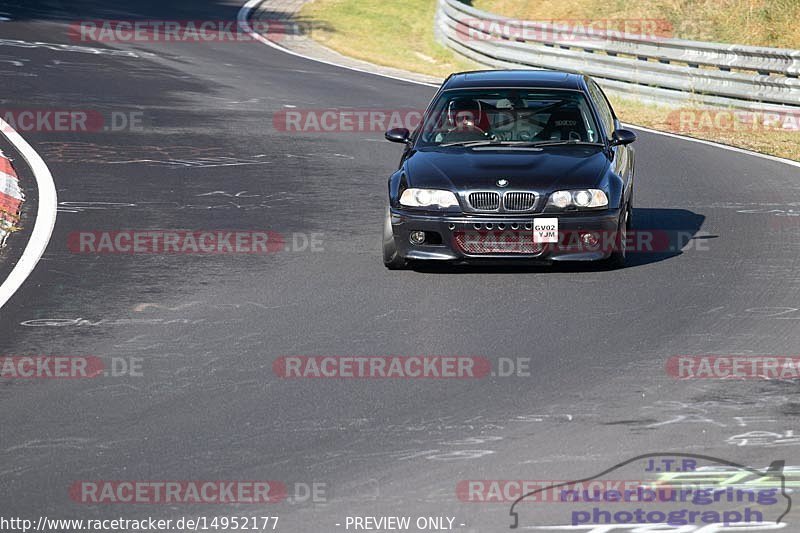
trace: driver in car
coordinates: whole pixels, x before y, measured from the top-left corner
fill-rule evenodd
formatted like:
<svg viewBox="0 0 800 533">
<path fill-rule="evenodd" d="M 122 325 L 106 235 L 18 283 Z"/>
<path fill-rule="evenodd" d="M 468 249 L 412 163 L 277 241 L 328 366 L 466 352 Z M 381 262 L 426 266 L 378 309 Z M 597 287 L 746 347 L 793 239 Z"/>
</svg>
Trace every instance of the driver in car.
<svg viewBox="0 0 800 533">
<path fill-rule="evenodd" d="M 488 131 L 489 125 L 488 117 L 483 113 L 482 106 L 480 101 L 467 98 L 455 98 L 448 103 L 447 110 L 447 130 L 436 135 L 436 142 L 459 142 L 486 139 L 489 135 Z"/>
</svg>

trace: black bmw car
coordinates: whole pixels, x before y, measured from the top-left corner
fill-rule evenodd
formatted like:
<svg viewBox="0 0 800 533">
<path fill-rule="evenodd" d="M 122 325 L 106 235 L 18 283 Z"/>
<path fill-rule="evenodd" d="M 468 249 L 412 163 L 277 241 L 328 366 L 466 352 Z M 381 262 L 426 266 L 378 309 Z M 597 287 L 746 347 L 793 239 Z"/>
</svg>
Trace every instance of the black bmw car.
<svg viewBox="0 0 800 533">
<path fill-rule="evenodd" d="M 386 132 L 386 140 L 406 144 L 399 169 L 389 179 L 389 205 L 384 226 L 383 261 L 389 269 L 405 268 L 409 261 L 504 262 L 602 261 L 615 267 L 624 264 L 631 220 L 634 178 L 634 133 L 622 128 L 601 88 L 588 76 L 551 71 L 516 70 L 465 72 L 451 75 L 438 90 L 416 130 L 394 129 Z"/>
</svg>

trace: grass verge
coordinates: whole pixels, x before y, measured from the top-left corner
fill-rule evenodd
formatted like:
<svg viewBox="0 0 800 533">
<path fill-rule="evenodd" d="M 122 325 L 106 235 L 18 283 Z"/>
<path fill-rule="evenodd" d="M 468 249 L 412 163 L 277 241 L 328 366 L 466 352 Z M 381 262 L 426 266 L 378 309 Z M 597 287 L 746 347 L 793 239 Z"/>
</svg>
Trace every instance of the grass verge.
<svg viewBox="0 0 800 533">
<path fill-rule="evenodd" d="M 527 20 L 560 20 L 659 19 L 669 23 L 670 36 L 685 39 L 800 49 L 800 3 L 796 0 L 637 0 L 632 2 L 628 0 L 471 0 L 474 7 L 513 18 Z"/>
<path fill-rule="evenodd" d="M 452 72 L 478 68 L 475 63 L 458 57 L 445 47 L 435 41 L 432 28 L 435 12 L 435 0 L 406 0 L 399 2 L 388 0 L 317 0 L 304 6 L 300 14 L 301 20 L 312 23 L 312 38 L 344 55 L 378 64 L 435 76 L 442 76 Z"/>
</svg>

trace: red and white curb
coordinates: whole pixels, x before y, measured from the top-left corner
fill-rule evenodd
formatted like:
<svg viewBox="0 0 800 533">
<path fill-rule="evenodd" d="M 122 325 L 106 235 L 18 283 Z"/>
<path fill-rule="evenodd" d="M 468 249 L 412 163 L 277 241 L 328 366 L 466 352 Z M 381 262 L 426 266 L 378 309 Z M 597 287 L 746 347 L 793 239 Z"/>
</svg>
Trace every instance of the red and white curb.
<svg viewBox="0 0 800 533">
<path fill-rule="evenodd" d="M 38 195 L 36 219 L 27 244 L 20 258 L 6 279 L 0 285 L 0 308 L 9 300 L 29 276 L 38 263 L 49 243 L 56 220 L 57 194 L 50 170 L 39 155 L 22 136 L 5 121 L 0 118 L 0 134 L 8 140 L 31 170 L 35 179 Z M 7 195 L 12 206 L 17 205 L 14 200 L 17 193 L 21 196 L 16 175 L 9 162 L 2 167 L 6 178 L 1 197 L 5 199 Z"/>
<path fill-rule="evenodd" d="M 0 248 L 4 246 L 8 235 L 18 227 L 21 205 L 26 200 L 19 186 L 18 178 L 10 159 L 9 160 L 0 149 Z"/>
</svg>

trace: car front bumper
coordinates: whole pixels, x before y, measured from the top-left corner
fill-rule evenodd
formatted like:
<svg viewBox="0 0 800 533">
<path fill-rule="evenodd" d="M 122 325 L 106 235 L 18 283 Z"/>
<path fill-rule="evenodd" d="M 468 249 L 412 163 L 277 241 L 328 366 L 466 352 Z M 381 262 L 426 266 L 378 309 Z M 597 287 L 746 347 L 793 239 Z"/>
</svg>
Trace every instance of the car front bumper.
<svg viewBox="0 0 800 533">
<path fill-rule="evenodd" d="M 540 246 L 513 246 L 514 252 L 492 250 L 476 252 L 474 246 L 464 246 L 466 235 L 476 236 L 493 234 L 499 239 L 501 235 L 511 235 L 518 234 L 532 241 L 533 230 L 524 229 L 530 227 L 535 219 L 548 218 L 558 218 L 559 234 L 576 236 L 588 232 L 606 236 L 617 234 L 621 210 L 613 209 L 600 211 L 547 214 L 540 213 L 517 216 L 481 216 L 423 214 L 390 208 L 391 224 L 398 253 L 405 259 L 459 262 L 511 262 L 548 263 L 556 261 L 595 261 L 608 258 L 612 252 L 611 247 L 600 244 L 596 247 L 588 246 L 568 246 L 553 244 L 544 244 Z M 441 237 L 441 242 L 426 243 L 415 245 L 410 242 L 410 232 L 421 231 Z"/>
</svg>

